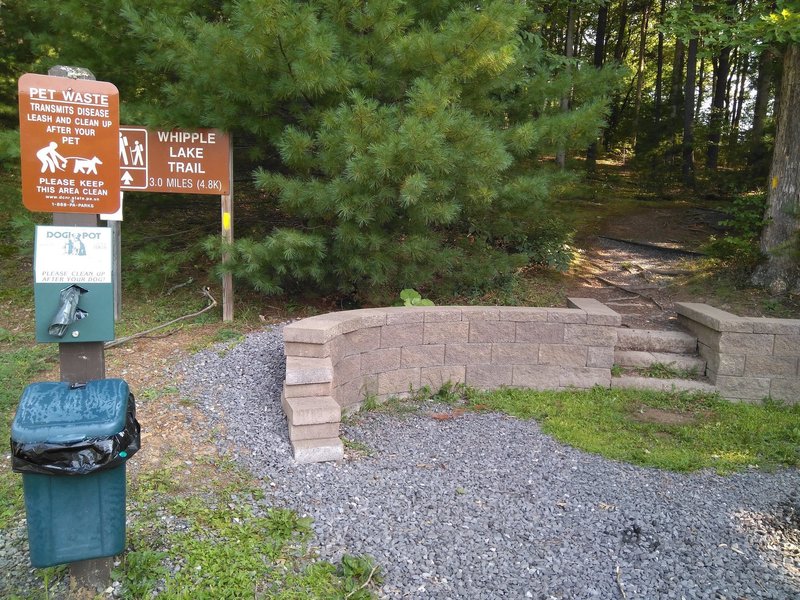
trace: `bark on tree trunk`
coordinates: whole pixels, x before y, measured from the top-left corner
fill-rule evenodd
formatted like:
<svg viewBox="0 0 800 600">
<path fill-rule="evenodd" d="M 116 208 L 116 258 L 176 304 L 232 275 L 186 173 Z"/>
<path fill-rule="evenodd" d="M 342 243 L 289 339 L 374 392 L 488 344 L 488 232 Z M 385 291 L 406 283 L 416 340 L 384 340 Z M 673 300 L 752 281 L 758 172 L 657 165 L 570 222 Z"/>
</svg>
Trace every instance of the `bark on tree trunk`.
<svg viewBox="0 0 800 600">
<path fill-rule="evenodd" d="M 779 114 L 772 162 L 768 184 L 768 197 L 765 217 L 767 222 L 762 233 L 760 247 L 766 258 L 753 275 L 753 283 L 768 288 L 773 294 L 800 293 L 800 204 L 800 113 L 796 110 L 782 110 Z M 780 94 L 780 104 L 784 107 L 800 107 L 800 45 L 791 44 L 785 49 Z"/>
<path fill-rule="evenodd" d="M 633 140 L 633 146 L 637 149 L 637 145 L 639 130 L 639 124 L 642 96 L 644 77 L 645 54 L 649 19 L 650 2 L 648 0 L 643 7 L 638 60 L 636 91 L 634 107 Z"/>
<path fill-rule="evenodd" d="M 598 21 L 596 33 L 593 64 L 595 68 L 601 69 L 604 63 L 605 49 L 605 41 L 608 13 L 608 5 L 605 3 L 599 7 L 598 14 Z M 588 173 L 594 173 L 596 170 L 596 164 L 599 142 L 595 139 L 587 149 L 586 158 L 586 165 Z"/>
<path fill-rule="evenodd" d="M 719 150 L 725 111 L 725 102 L 728 85 L 728 75 L 730 64 L 731 47 L 721 48 L 715 67 L 715 80 L 709 124 L 708 144 L 706 165 L 709 170 L 716 170 L 718 165 Z"/>
<path fill-rule="evenodd" d="M 763 137 L 769 101 L 769 93 L 772 81 L 772 62 L 775 58 L 769 50 L 765 48 L 759 57 L 758 64 L 758 73 L 756 83 L 756 96 L 753 111 L 752 127 L 749 135 L 750 139 L 750 146 L 748 158 L 748 164 L 753 165 L 761 161 L 765 153 Z"/>
<path fill-rule="evenodd" d="M 568 10 L 566 39 L 565 44 L 565 55 L 568 60 L 572 58 L 574 50 L 575 18 L 575 8 L 573 3 L 570 3 Z M 565 169 L 566 159 L 566 148 L 562 143 L 557 150 L 556 162 L 561 169 Z M 560 105 L 561 112 L 568 112 L 571 92 L 571 87 L 570 91 L 566 92 L 561 98 Z M 566 69 L 571 70 L 570 65 Z"/>
<path fill-rule="evenodd" d="M 669 100 L 671 109 L 671 118 L 676 121 L 675 128 L 677 128 L 679 123 L 678 118 L 681 110 L 682 102 L 681 92 L 683 80 L 685 45 L 679 38 L 675 44 L 675 50 L 672 68 L 670 96 Z"/>
<path fill-rule="evenodd" d="M 701 57 L 697 80 L 698 78 L 697 89 L 697 99 L 695 103 L 695 107 L 694 116 L 695 120 L 699 120 L 704 97 L 705 79 L 705 61 L 704 57 Z"/>
<path fill-rule="evenodd" d="M 739 75 L 737 83 L 737 95 L 735 101 L 735 109 L 732 114 L 731 125 L 732 140 L 736 143 L 738 142 L 739 132 L 745 91 L 747 86 L 747 82 L 751 61 L 749 53 L 743 56 L 743 63 Z"/>
<path fill-rule="evenodd" d="M 695 187 L 695 170 L 693 152 L 694 139 L 693 120 L 696 70 L 698 41 L 696 37 L 689 41 L 686 65 L 686 79 L 684 85 L 683 143 L 682 148 L 682 173 L 684 185 Z"/>
<path fill-rule="evenodd" d="M 657 126 L 661 121 L 662 98 L 663 62 L 664 38 L 664 34 L 659 27 L 657 53 L 657 69 L 655 85 L 655 106 L 654 120 Z M 666 0 L 661 0 L 660 7 L 660 22 L 663 23 L 666 6 Z"/>
</svg>

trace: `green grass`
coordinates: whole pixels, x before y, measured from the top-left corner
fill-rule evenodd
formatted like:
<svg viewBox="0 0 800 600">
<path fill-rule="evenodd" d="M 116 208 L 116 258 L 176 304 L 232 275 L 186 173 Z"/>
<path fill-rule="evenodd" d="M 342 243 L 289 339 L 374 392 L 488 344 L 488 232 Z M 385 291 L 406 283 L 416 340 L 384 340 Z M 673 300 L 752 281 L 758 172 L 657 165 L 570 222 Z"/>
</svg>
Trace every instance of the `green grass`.
<svg viewBox="0 0 800 600">
<path fill-rule="evenodd" d="M 344 557 L 339 565 L 317 560 L 310 545 L 312 520 L 287 509 L 271 507 L 265 504 L 262 490 L 252 485 L 247 475 L 229 464 L 210 465 L 224 475 L 225 485 L 201 485 L 202 490 L 182 491 L 167 471 L 153 473 L 139 478 L 132 491 L 131 500 L 137 515 L 129 534 L 129 548 L 114 575 L 122 584 L 124 598 L 151 598 L 154 590 L 161 590 L 158 597 L 165 600 L 192 598 L 236 599 L 245 598 L 327 599 L 332 598 L 373 598 L 372 587 L 380 581 L 380 572 L 368 557 Z M 168 519 L 182 524 L 182 528 L 167 529 L 164 524 Z"/>
<path fill-rule="evenodd" d="M 692 471 L 709 467 L 720 473 L 727 473 L 753 466 L 770 469 L 780 466 L 800 467 L 800 405 L 788 407 L 772 403 L 760 405 L 727 402 L 716 395 L 595 388 L 591 390 L 582 390 L 554 392 L 507 389 L 489 393 L 471 393 L 470 404 L 475 408 L 501 411 L 521 418 L 536 419 L 546 433 L 569 445 L 616 460 L 677 471 Z M 660 422 L 650 422 L 650 408 L 659 411 Z"/>
</svg>

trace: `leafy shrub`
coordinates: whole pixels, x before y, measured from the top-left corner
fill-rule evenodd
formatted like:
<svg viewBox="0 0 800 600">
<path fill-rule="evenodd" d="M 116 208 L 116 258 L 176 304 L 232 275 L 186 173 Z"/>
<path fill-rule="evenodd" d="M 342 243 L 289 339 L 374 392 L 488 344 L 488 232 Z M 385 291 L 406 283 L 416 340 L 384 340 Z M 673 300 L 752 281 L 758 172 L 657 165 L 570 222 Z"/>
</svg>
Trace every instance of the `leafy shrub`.
<svg viewBox="0 0 800 600">
<path fill-rule="evenodd" d="M 0 130 L 0 165 L 10 164 L 17 165 L 20 156 L 19 135 L 19 130 Z"/>
<path fill-rule="evenodd" d="M 157 242 L 153 242 L 135 250 L 123 253 L 123 268 L 127 279 L 130 284 L 140 286 L 148 290 L 162 289 L 177 275 L 193 265 L 196 258 L 202 254 L 202 245 L 194 244 L 182 249 L 177 248 L 162 240 Z"/>
<path fill-rule="evenodd" d="M 759 239 L 764 223 L 764 216 L 767 197 L 765 193 L 751 193 L 740 195 L 734 199 L 730 206 L 725 208 L 731 218 L 721 222 L 728 230 L 722 237 L 713 236 L 704 249 L 710 256 L 724 261 L 732 268 L 744 271 L 750 271 L 760 259 Z"/>
</svg>

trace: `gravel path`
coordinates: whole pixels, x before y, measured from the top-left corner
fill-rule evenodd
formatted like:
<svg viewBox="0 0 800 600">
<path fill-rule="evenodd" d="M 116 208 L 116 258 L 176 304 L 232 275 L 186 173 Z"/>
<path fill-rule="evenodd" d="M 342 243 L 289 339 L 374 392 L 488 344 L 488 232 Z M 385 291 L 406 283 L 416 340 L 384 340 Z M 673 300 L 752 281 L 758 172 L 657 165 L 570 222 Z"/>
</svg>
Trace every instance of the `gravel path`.
<svg viewBox="0 0 800 600">
<path fill-rule="evenodd" d="M 288 506 L 315 518 L 316 542 L 323 558 L 337 560 L 343 553 L 370 554 L 383 566 L 386 580 L 380 594 L 387 598 L 682 599 L 787 599 L 800 597 L 800 472 L 789 469 L 767 474 L 755 470 L 723 478 L 707 472 L 683 475 L 614 462 L 567 447 L 542 434 L 536 423 L 492 414 L 466 414 L 443 420 L 432 419 L 429 412 L 443 410 L 439 405 L 408 417 L 371 412 L 344 426 L 344 436 L 370 451 L 367 455 L 353 456 L 339 464 L 295 465 L 291 459 L 286 426 L 279 399 L 283 375 L 281 328 L 252 334 L 222 356 L 214 350 L 202 352 L 176 368 L 184 380 L 182 393 L 194 396 L 213 421 L 226 425 L 219 447 L 261 478 L 274 504 Z"/>
</svg>

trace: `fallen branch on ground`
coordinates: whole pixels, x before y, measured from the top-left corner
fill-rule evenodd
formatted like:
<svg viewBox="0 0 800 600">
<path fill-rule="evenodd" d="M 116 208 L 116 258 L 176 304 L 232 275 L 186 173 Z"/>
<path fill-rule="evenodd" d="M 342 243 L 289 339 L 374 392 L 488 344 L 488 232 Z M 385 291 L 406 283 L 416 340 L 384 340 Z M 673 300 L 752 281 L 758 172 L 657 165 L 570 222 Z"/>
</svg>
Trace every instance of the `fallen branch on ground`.
<svg viewBox="0 0 800 600">
<path fill-rule="evenodd" d="M 620 569 L 619 565 L 616 565 L 616 579 L 617 585 L 624 600 L 627 600 L 627 595 L 623 587 L 621 580 L 621 576 Z"/>
<path fill-rule="evenodd" d="M 170 295 L 176 290 L 191 284 L 195 280 L 191 277 L 189 277 L 189 278 L 186 282 L 172 286 L 168 291 L 167 289 L 166 295 Z"/>
<path fill-rule="evenodd" d="M 209 304 L 204 308 L 199 311 L 179 317 L 168 322 L 145 331 L 108 342 L 103 347 L 107 349 L 115 347 L 132 340 L 145 337 L 151 333 L 169 326 L 184 320 L 196 317 L 210 310 L 218 305 L 217 301 L 210 293 L 208 287 L 203 287 L 202 292 L 209 300 Z"/>
<path fill-rule="evenodd" d="M 379 567 L 379 565 L 375 565 L 372 569 L 367 578 L 359 587 L 353 590 L 345 596 L 345 600 L 349 599 L 355 594 L 368 586 L 372 578 Z"/>
<path fill-rule="evenodd" d="M 602 282 L 627 292 L 641 297 L 651 301 L 661 310 L 665 310 L 662 304 L 650 295 L 644 294 L 629 287 L 614 282 L 604 278 L 597 275 L 594 275 L 595 278 Z"/>
</svg>

